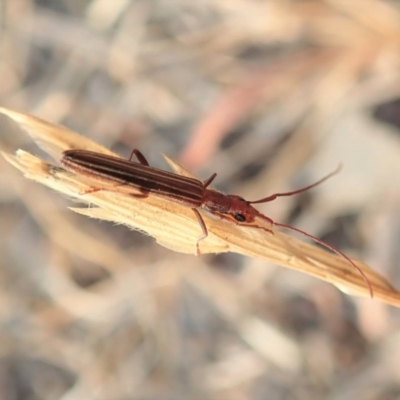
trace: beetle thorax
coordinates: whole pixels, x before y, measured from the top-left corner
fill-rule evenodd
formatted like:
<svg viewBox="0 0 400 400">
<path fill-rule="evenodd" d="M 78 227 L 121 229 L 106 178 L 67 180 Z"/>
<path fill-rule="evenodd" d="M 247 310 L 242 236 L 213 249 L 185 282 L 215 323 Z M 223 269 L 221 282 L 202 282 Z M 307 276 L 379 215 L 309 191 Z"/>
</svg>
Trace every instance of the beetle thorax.
<svg viewBox="0 0 400 400">
<path fill-rule="evenodd" d="M 230 212 L 232 201 L 230 197 L 220 192 L 213 190 L 209 189 L 204 192 L 203 202 L 201 207 L 208 211 L 212 213 L 215 212 L 225 214 Z"/>
<path fill-rule="evenodd" d="M 256 210 L 250 205 L 244 199 L 239 196 L 233 195 L 226 195 L 222 193 L 212 190 L 207 190 L 203 199 L 202 208 L 212 213 L 216 213 L 230 215 L 234 219 L 239 222 L 252 222 L 255 216 Z"/>
</svg>

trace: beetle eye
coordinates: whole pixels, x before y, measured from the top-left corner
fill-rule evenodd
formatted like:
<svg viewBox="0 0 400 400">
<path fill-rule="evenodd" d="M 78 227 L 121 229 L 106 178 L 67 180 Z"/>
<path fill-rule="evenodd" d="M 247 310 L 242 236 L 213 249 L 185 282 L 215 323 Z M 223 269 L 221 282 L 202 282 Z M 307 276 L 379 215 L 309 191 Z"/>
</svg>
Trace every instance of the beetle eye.
<svg viewBox="0 0 400 400">
<path fill-rule="evenodd" d="M 234 217 L 236 221 L 240 222 L 244 222 L 246 221 L 246 217 L 242 214 L 236 214 Z"/>
</svg>

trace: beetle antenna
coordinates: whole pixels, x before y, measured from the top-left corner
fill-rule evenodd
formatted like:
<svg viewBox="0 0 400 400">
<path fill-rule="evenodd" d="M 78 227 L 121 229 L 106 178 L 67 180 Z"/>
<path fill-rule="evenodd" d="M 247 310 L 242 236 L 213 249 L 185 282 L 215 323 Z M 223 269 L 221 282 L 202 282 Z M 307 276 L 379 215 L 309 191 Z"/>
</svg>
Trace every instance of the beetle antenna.
<svg viewBox="0 0 400 400">
<path fill-rule="evenodd" d="M 290 196 L 304 192 L 315 187 L 319 185 L 333 176 L 339 173 L 342 168 L 341 162 L 335 170 L 316 182 L 312 184 L 302 188 L 294 191 L 281 193 L 277 193 L 261 199 L 260 200 L 252 201 L 248 202 L 248 204 L 254 204 L 268 202 L 272 201 L 279 197 Z"/>
<path fill-rule="evenodd" d="M 351 264 L 353 268 L 355 268 L 361 276 L 365 282 L 369 289 L 370 295 L 373 299 L 373 291 L 372 286 L 369 280 L 361 268 L 356 265 L 347 255 L 335 247 L 320 239 L 312 235 L 290 225 L 273 222 L 273 225 L 294 231 L 300 234 L 309 238 L 315 242 L 321 245 L 342 257 Z"/>
</svg>

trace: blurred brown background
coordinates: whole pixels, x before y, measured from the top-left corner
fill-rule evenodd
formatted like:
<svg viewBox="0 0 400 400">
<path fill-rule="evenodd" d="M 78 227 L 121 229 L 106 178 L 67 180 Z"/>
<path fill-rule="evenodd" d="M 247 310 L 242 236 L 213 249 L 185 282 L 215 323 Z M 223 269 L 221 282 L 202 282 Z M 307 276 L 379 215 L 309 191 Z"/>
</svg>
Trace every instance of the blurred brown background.
<svg viewBox="0 0 400 400">
<path fill-rule="evenodd" d="M 0 105 L 65 125 L 128 157 L 131 148 L 140 148 L 154 166 L 166 168 L 159 152 L 169 154 L 203 179 L 217 171 L 216 188 L 254 200 L 277 191 L 292 190 L 312 182 L 344 162 L 342 173 L 311 192 L 258 207 L 273 219 L 294 225 L 324 239 L 381 272 L 394 285 L 400 288 L 400 5 L 399 1 L 355 0 L 286 1 L 226 0 L 35 0 L 1 0 L 0 5 Z M 400 399 L 400 312 L 375 301 L 350 298 L 332 286 L 284 268 L 232 254 L 196 257 L 178 254 L 154 244 L 154 240 L 127 228 L 84 218 L 66 209 L 72 202 L 26 179 L 0 158 L 0 400 L 95 399 L 103 400 L 255 399 Z M 18 147 L 41 155 L 40 150 L 6 118 L 0 118 L 0 148 L 13 153 Z"/>
</svg>

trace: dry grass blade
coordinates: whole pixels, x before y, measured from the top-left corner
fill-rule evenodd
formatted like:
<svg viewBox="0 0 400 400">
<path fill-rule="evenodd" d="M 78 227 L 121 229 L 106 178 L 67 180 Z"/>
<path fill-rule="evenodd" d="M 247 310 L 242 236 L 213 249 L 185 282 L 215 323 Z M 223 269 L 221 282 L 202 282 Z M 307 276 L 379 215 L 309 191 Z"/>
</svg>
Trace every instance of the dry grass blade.
<svg viewBox="0 0 400 400">
<path fill-rule="evenodd" d="M 18 149 L 16 155 L 2 154 L 5 158 L 28 178 L 43 184 L 55 190 L 96 206 L 93 208 L 73 208 L 74 211 L 91 217 L 112 221 L 143 231 L 155 238 L 159 244 L 179 252 L 195 254 L 195 242 L 201 234 L 201 230 L 194 214 L 189 208 L 150 196 L 144 199 L 138 199 L 116 190 L 111 185 L 109 190 L 104 190 L 84 194 L 88 189 L 99 186 L 96 180 L 67 172 L 63 168 L 47 163 L 28 153 Z M 243 227 L 205 215 L 204 219 L 209 231 L 208 238 L 200 243 L 200 249 L 203 254 L 230 251 L 258 258 L 303 272 L 329 282 L 352 294 L 369 297 L 369 290 L 361 276 L 343 259 L 314 246 L 277 231 L 272 235 L 258 229 Z M 4 109 L 0 109 L 3 114 L 7 115 L 25 129 L 40 146 L 55 156 L 65 150 L 73 148 L 85 149 L 110 154 L 110 151 L 76 133 L 28 115 Z M 361 262 L 356 262 L 371 282 L 375 298 L 396 306 L 400 306 L 400 294 L 380 275 Z M 188 174 L 178 165 L 168 158 L 168 161 L 177 172 Z"/>
</svg>

